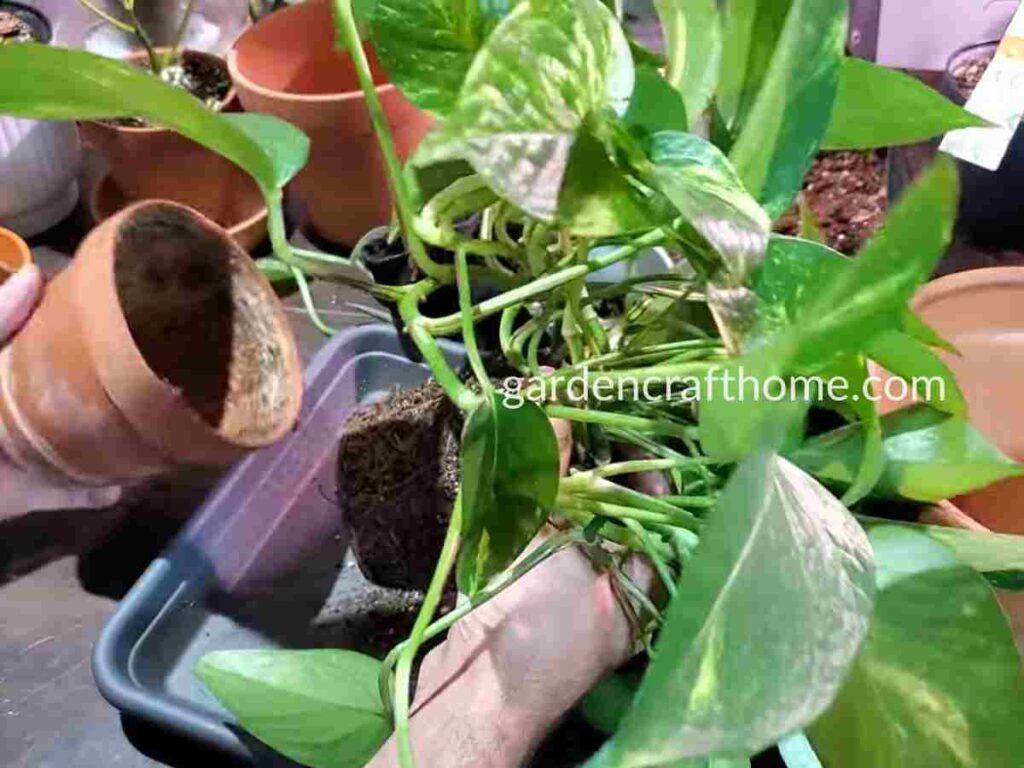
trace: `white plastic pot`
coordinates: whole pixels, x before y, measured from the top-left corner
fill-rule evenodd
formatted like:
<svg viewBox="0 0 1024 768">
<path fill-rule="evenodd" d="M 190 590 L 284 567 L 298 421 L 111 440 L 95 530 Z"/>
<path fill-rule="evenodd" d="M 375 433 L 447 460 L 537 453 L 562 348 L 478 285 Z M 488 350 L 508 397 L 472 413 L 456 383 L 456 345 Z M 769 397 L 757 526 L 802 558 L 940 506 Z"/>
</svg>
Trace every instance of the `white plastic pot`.
<svg viewBox="0 0 1024 768">
<path fill-rule="evenodd" d="M 26 238 L 48 229 L 70 214 L 78 200 L 77 176 L 81 153 L 77 129 L 73 123 L 28 120 L 0 116 L 0 224 Z"/>
</svg>

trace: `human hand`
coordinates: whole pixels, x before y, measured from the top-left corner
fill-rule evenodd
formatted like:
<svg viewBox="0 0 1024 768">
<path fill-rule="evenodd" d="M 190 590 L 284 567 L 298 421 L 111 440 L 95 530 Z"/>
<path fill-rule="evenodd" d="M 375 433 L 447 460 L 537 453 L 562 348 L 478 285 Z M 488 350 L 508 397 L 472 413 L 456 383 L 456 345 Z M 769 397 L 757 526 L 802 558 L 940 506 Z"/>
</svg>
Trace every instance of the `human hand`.
<svg viewBox="0 0 1024 768">
<path fill-rule="evenodd" d="M 38 510 L 82 508 L 95 508 L 112 505 L 121 496 L 118 488 L 89 488 L 59 482 L 33 474 L 16 466 L 0 451 L 0 519 Z M 41 298 L 43 286 L 42 276 L 37 267 L 29 264 L 0 286 L 0 349 L 10 340 L 28 319 Z M 0 360 L 0 388 L 4 387 L 4 366 Z"/>
<path fill-rule="evenodd" d="M 634 649 L 633 630 L 613 588 L 612 575 L 596 566 L 586 554 L 576 547 L 557 553 L 519 579 L 513 585 L 453 625 L 444 643 L 427 655 L 421 667 L 411 726 L 412 739 L 420 764 L 434 768 L 513 768 L 521 766 L 559 719 L 600 680 L 630 658 Z M 626 575 L 643 590 L 650 593 L 655 578 L 647 562 L 636 556 L 625 563 Z M 390 768 L 399 765 L 393 737 L 367 768 Z M 570 444 L 567 422 L 553 424 L 562 450 L 562 472 L 567 470 Z M 556 532 L 549 526 L 527 549 L 530 553 Z"/>
</svg>

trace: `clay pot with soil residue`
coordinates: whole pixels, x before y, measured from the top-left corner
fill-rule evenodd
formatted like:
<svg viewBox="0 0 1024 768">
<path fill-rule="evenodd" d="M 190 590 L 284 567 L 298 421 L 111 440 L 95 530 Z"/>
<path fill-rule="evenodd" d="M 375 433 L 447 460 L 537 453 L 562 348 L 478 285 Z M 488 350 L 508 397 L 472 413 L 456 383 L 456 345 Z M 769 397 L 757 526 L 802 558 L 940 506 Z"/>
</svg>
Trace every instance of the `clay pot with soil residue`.
<svg viewBox="0 0 1024 768">
<path fill-rule="evenodd" d="M 131 206 L 104 222 L 85 239 L 70 266 L 49 285 L 41 305 L 11 345 L 0 353 L 0 451 L 21 465 L 84 483 L 104 485 L 155 475 L 179 464 L 226 464 L 289 433 L 298 417 L 302 391 L 301 367 L 291 330 L 274 292 L 247 255 L 216 224 L 185 207 L 166 201 L 150 201 Z"/>
<path fill-rule="evenodd" d="M 240 239 L 243 247 L 251 247 L 264 239 L 266 231 L 266 208 L 255 182 L 231 162 L 194 141 L 166 128 L 146 124 L 130 117 L 125 119 L 83 122 L 80 127 L 83 138 L 104 155 L 109 164 L 110 174 L 92 194 L 91 206 L 94 215 L 110 214 L 113 199 L 120 199 L 124 204 L 148 200 L 170 200 L 193 208 L 226 229 L 255 225 L 255 231 Z M 201 72 L 222 72 L 223 82 L 219 87 L 223 94 L 216 102 L 219 111 L 230 111 L 237 102 L 225 61 L 211 54 L 185 50 L 182 54 L 183 65 L 199 67 Z M 135 53 L 127 60 L 141 67 L 147 66 L 146 53 Z"/>
<path fill-rule="evenodd" d="M 310 161 L 290 186 L 306 208 L 311 225 L 322 238 L 351 248 L 370 228 L 390 222 L 392 204 L 384 165 L 351 57 L 336 48 L 334 27 L 328 3 L 314 0 L 271 13 L 243 34 L 227 57 L 231 75 L 246 111 L 273 114 L 301 128 L 311 139 Z M 367 49 L 376 88 L 391 127 L 399 154 L 404 161 L 416 148 L 433 121 L 404 98 L 395 86 L 388 82 L 371 49 Z"/>
</svg>

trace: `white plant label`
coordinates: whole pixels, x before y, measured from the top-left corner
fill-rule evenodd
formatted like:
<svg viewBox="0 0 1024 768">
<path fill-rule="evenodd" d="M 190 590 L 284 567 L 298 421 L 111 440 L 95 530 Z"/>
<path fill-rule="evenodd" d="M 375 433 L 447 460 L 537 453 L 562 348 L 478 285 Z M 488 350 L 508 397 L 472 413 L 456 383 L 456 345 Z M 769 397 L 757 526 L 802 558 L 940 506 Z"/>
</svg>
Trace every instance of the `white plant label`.
<svg viewBox="0 0 1024 768">
<path fill-rule="evenodd" d="M 989 121 L 993 127 L 959 129 L 946 134 L 940 146 L 941 150 L 960 159 L 991 171 L 998 171 L 1024 112 L 1024 4 L 1022 4 L 1012 19 L 992 61 L 965 106 L 968 111 Z"/>
</svg>

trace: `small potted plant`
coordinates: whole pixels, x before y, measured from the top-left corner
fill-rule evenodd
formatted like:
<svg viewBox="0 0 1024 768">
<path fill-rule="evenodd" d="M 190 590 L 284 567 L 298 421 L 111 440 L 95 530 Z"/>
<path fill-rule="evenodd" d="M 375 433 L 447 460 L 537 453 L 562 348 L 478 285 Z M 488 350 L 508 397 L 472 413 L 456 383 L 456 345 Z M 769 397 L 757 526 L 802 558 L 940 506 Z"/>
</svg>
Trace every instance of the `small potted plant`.
<svg viewBox="0 0 1024 768">
<path fill-rule="evenodd" d="M 74 124 L 66 122 L 45 122 L 0 116 L 0 205 L 0 225 L 10 228 L 24 237 L 31 237 L 51 227 L 71 213 L 77 203 L 79 195 L 77 176 L 80 159 L 80 143 Z M 49 44 L 51 32 L 50 23 L 40 12 L 23 4 L 0 1 L 0 47 L 31 43 Z"/>
<path fill-rule="evenodd" d="M 664 61 L 632 41 L 614 10 L 598 0 L 529 0 L 485 13 L 458 0 L 430 4 L 378 0 L 368 28 L 381 64 L 414 103 L 431 105 L 440 118 L 404 172 L 350 0 L 335 0 L 337 32 L 349 51 L 387 168 L 407 264 L 368 290 L 396 304 L 402 325 L 462 420 L 457 488 L 425 599 L 410 636 L 380 661 L 346 651 L 215 653 L 199 662 L 198 675 L 247 730 L 291 758 L 309 766 L 363 765 L 394 729 L 402 766 L 414 766 L 409 717 L 413 666 L 420 648 L 564 547 L 583 547 L 618 586 L 635 629 L 642 680 L 602 706 L 613 736 L 587 766 L 707 765 L 725 754 L 736 766 L 775 744 L 812 746 L 829 767 L 1014 765 L 1020 753 L 1021 660 L 989 582 L 1021 573 L 1020 541 L 869 517 L 866 501 L 930 503 L 1021 474 L 1022 468 L 981 437 L 967 420 L 963 396 L 935 353 L 944 341 L 906 306 L 949 242 L 957 204 L 956 169 L 941 159 L 893 208 L 884 228 L 851 260 L 813 240 L 771 235 L 772 224 L 792 203 L 819 148 L 864 149 L 915 141 L 978 121 L 907 76 L 843 57 L 844 0 L 795 0 L 778 24 L 743 25 L 748 36 L 723 51 L 718 3 L 658 4 L 669 40 Z M 297 279 L 349 279 L 351 265 L 341 257 L 292 248 L 284 237 L 279 190 L 303 164 L 294 135 L 278 124 L 217 118 L 201 133 L 183 117 L 161 112 L 153 91 L 151 110 L 249 168 L 267 195 L 276 270 Z M 869 359 L 905 377 L 938 374 L 948 393 L 882 419 L 869 399 Z M 54 87 L 20 102 L 19 113 L 39 114 L 57 98 L 86 115 L 135 105 L 107 86 L 72 95 Z M 679 269 L 633 277 L 599 288 L 587 276 L 639 256 L 654 245 L 673 251 Z M 756 94 L 745 119 L 710 137 L 702 130 L 735 83 Z M 647 556 L 667 599 L 652 601 L 621 566 L 633 552 Z M 31 50 L 31 56 L 0 57 L 0 71 L 45 74 L 69 60 Z M 426 416 L 423 431 L 392 432 L 396 450 L 449 449 L 448 440 L 418 439 L 443 421 Z M 814 375 L 845 383 L 859 398 L 790 388 Z M 467 371 L 452 369 L 437 340 L 459 334 L 465 344 Z M 425 301 L 447 289 L 458 297 L 458 312 L 427 314 Z M 441 619 L 434 616 L 452 575 L 465 599 Z M 498 318 L 498 345 L 490 354 L 478 343 L 478 326 Z M 455 40 L 442 67 L 420 66 L 440 40 Z M 350 432 L 390 435 L 364 414 Z M 405 411 L 429 412 L 430 393 L 404 400 Z M 0 80 L 0 111 L 24 91 Z M 533 535 L 551 519 L 561 533 L 537 546 Z M 330 693 L 331 707 L 311 706 L 310 685 Z M 264 151 L 252 155 L 235 130 L 241 127 Z M 497 284 L 499 294 L 477 301 L 472 288 Z M 96 73 L 97 61 L 76 55 L 77 71 Z M 770 52 L 759 67 L 743 58 L 750 50 Z M 137 82 L 122 70 L 101 70 L 119 83 Z M 935 738 L 936 722 L 957 724 Z M 421 462 L 446 474 L 450 463 Z"/>
<path fill-rule="evenodd" d="M 89 203 L 94 220 L 101 221 L 131 202 L 149 199 L 167 199 L 193 207 L 228 229 L 244 248 L 252 249 L 266 238 L 266 210 L 257 187 L 237 167 L 193 141 L 136 116 L 81 123 L 83 138 L 106 156 L 110 171 L 91 191 Z M 104 21 L 131 36 L 139 48 L 127 59 L 163 81 L 192 95 L 212 112 L 231 110 L 237 99 L 225 60 L 213 54 L 180 49 L 195 3 L 187 2 L 179 21 L 172 43 L 164 48 L 156 45 L 138 16 L 133 0 L 122 0 L 119 17 L 105 11 L 89 0 L 78 0 Z"/>
</svg>

